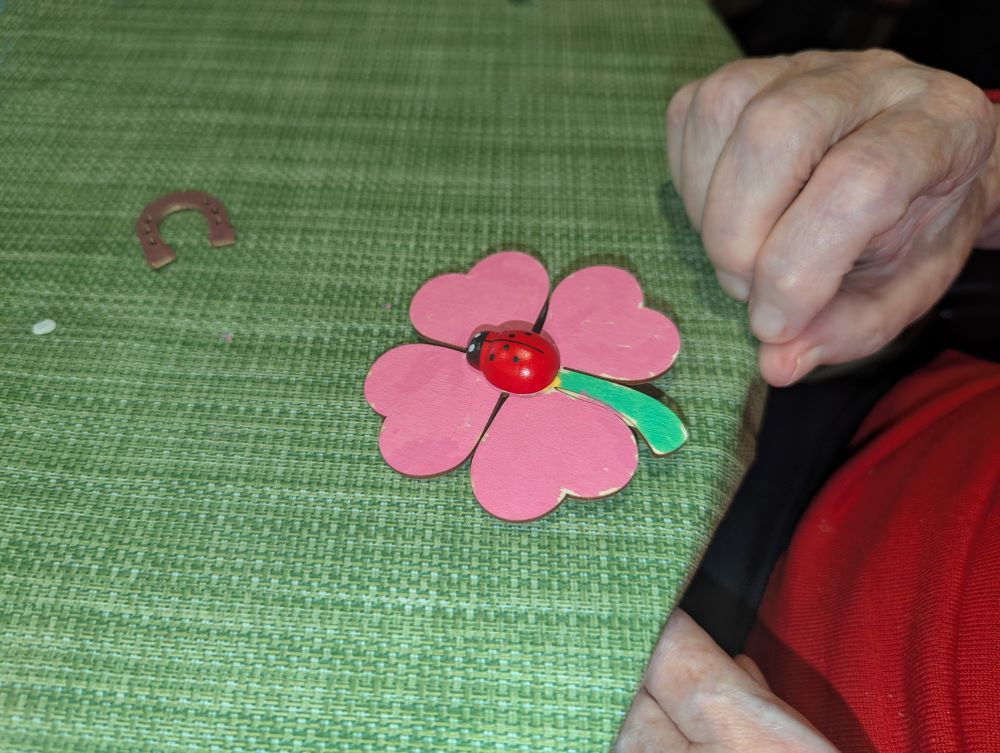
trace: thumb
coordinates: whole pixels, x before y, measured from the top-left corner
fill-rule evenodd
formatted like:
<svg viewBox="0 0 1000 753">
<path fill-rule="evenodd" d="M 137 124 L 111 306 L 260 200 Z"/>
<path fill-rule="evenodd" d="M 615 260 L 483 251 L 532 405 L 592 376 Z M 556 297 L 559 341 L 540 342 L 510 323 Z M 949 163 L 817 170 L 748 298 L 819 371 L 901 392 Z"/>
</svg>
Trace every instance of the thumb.
<svg viewBox="0 0 1000 753">
<path fill-rule="evenodd" d="M 983 199 L 981 190 L 973 189 L 960 210 L 941 228 L 915 239 L 912 246 L 888 266 L 859 270 L 845 277 L 840 290 L 796 338 L 784 343 L 762 343 L 759 352 L 760 371 L 766 381 L 777 388 L 799 381 L 819 365 L 846 363 L 875 353 L 891 341 L 908 325 L 924 314 L 937 302 L 960 271 L 971 250 L 982 212 Z"/>
</svg>

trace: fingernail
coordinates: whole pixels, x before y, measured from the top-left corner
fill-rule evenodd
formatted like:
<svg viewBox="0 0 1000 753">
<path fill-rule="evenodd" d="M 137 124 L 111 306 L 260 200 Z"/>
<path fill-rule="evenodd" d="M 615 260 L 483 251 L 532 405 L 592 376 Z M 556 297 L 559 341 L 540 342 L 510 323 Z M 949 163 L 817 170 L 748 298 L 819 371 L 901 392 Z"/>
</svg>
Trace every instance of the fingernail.
<svg viewBox="0 0 1000 753">
<path fill-rule="evenodd" d="M 751 307 L 750 320 L 751 328 L 759 339 L 768 340 L 775 338 L 781 334 L 786 324 L 786 317 L 780 309 L 766 302 L 757 302 Z"/>
<path fill-rule="evenodd" d="M 822 361 L 823 353 L 821 346 L 816 346 L 800 355 L 796 361 L 796 367 L 788 383 L 791 384 L 806 376 L 809 373 Z"/>
<path fill-rule="evenodd" d="M 726 293 L 732 297 L 742 301 L 746 301 L 749 295 L 750 289 L 749 283 L 737 276 L 727 272 L 719 271 L 717 277 L 720 285 Z"/>
</svg>

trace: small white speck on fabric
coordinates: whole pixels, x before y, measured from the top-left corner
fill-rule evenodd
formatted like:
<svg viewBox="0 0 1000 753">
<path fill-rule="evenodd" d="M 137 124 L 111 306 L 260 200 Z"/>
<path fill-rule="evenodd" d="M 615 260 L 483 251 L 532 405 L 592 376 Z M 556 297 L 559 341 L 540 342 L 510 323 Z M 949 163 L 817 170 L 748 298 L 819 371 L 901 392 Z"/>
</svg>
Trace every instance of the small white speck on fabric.
<svg viewBox="0 0 1000 753">
<path fill-rule="evenodd" d="M 45 319 L 36 323 L 32 326 L 31 331 L 34 335 L 44 335 L 50 333 L 56 329 L 56 322 L 50 319 Z"/>
</svg>

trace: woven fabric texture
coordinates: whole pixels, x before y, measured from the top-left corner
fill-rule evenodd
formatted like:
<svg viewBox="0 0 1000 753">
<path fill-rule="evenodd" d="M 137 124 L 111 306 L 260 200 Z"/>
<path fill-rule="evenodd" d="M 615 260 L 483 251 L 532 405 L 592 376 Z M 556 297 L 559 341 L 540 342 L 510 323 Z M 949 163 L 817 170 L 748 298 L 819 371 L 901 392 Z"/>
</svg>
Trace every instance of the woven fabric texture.
<svg viewBox="0 0 1000 753">
<path fill-rule="evenodd" d="M 5 0 L 0 10 L 0 751 L 601 751 L 613 738 L 668 609 L 674 604 L 749 460 L 761 393 L 742 308 L 722 295 L 667 177 L 663 145 L 663 108 L 674 89 L 736 56 L 736 49 L 708 8 L 693 0 L 476 0 L 211 1 Z M 433 274 L 465 270 L 494 247 L 533 248 L 556 280 L 589 263 L 617 263 L 638 275 L 651 305 L 675 316 L 684 340 L 677 366 L 657 383 L 683 412 L 692 440 L 677 456 L 657 460 L 642 449 L 639 471 L 624 492 L 600 502 L 569 501 L 542 522 L 512 526 L 485 515 L 472 497 L 467 467 L 430 481 L 399 477 L 378 456 L 379 419 L 363 400 L 363 376 L 381 351 L 416 338 L 406 317 L 409 298 Z M 143 206 L 157 196 L 187 188 L 213 192 L 227 205 L 239 237 L 233 248 L 209 248 L 203 218 L 191 211 L 167 219 L 163 231 L 179 259 L 159 272 L 146 267 L 132 227 Z M 32 335 L 32 324 L 49 317 L 58 323 L 51 335 Z"/>
</svg>

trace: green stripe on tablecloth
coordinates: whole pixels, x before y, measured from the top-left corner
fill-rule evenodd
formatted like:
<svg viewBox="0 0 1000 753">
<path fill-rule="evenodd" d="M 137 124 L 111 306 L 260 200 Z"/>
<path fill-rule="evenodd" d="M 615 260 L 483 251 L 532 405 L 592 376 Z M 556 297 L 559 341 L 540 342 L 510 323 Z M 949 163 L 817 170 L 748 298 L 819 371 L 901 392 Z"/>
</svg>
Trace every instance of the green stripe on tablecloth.
<svg viewBox="0 0 1000 753">
<path fill-rule="evenodd" d="M 757 396 L 754 352 L 739 306 L 722 296 L 666 176 L 662 114 L 671 91 L 736 55 L 715 17 L 697 2 L 572 0 L 195 2 L 9 0 L 0 20 L 0 745 L 3 751 L 285 751 L 600 751 L 613 736 L 658 630 L 747 463 Z M 635 479 L 621 494 L 599 502 L 569 501 L 547 520 L 519 527 L 484 515 L 471 496 L 467 469 L 421 482 L 395 475 L 377 453 L 378 418 L 363 401 L 362 378 L 379 352 L 414 338 L 406 313 L 410 296 L 428 276 L 467 267 L 502 242 L 534 247 L 556 279 L 592 262 L 617 263 L 637 274 L 651 306 L 673 313 L 685 341 L 676 367 L 657 383 L 681 409 L 692 440 L 670 459 L 643 456 Z M 179 260 L 157 273 L 145 267 L 131 224 L 148 200 L 182 187 L 210 191 L 225 201 L 240 238 L 233 248 L 209 249 L 200 216 L 178 215 L 163 226 Z M 59 323 L 54 333 L 34 337 L 29 327 L 45 317 Z"/>
</svg>

